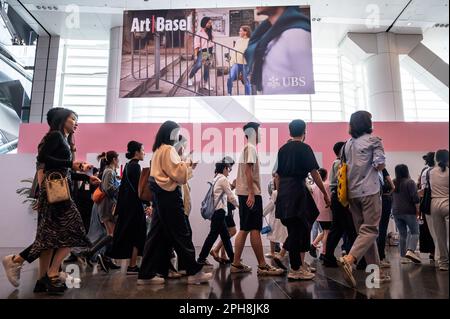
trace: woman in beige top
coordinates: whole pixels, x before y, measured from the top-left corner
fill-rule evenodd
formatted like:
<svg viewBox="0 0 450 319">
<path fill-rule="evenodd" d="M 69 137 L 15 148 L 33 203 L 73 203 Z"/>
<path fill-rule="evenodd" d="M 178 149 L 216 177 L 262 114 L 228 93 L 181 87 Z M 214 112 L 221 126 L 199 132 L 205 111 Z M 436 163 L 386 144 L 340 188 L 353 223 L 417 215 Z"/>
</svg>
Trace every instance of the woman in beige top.
<svg viewBox="0 0 450 319">
<path fill-rule="evenodd" d="M 229 53 L 230 54 L 231 62 L 232 66 L 230 70 L 229 75 L 227 82 L 228 95 L 232 95 L 233 83 L 235 81 L 238 79 L 240 73 L 242 73 L 245 90 L 245 95 L 251 95 L 251 86 L 250 82 L 248 78 L 248 71 L 247 64 L 243 55 L 248 46 L 249 40 L 251 36 L 251 30 L 249 26 L 241 26 L 239 33 L 240 38 L 235 42 L 234 50 Z"/>
<path fill-rule="evenodd" d="M 213 275 L 202 272 L 202 266 L 195 261 L 195 249 L 185 220 L 184 205 L 181 190 L 181 185 L 185 184 L 192 175 L 193 163 L 183 162 L 173 145 L 179 140 L 179 125 L 172 121 L 166 121 L 160 128 L 156 136 L 153 148 L 153 155 L 150 174 L 150 187 L 153 193 L 154 203 L 153 217 L 150 231 L 148 235 L 141 266 L 141 270 L 138 277 L 138 285 L 163 284 L 164 278 L 157 277 L 156 273 L 168 277 L 171 247 L 174 248 L 179 259 L 183 260 L 188 278 L 188 284 L 196 284 L 210 281 Z"/>
<path fill-rule="evenodd" d="M 435 243 L 438 249 L 439 255 L 439 269 L 443 271 L 448 271 L 449 264 L 448 237 L 446 222 L 448 224 L 449 212 L 449 154 L 448 150 L 439 150 L 435 153 L 437 166 L 430 170 L 429 178 L 430 180 L 431 193 L 432 197 L 430 214 L 433 221 L 433 225 L 435 233 L 436 243 Z"/>
</svg>

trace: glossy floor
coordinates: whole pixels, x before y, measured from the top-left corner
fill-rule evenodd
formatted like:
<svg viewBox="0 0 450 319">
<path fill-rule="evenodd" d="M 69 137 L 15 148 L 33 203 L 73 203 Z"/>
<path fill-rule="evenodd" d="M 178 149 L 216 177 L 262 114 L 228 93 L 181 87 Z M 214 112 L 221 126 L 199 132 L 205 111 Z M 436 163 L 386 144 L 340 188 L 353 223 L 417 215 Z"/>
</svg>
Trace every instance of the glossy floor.
<svg viewBox="0 0 450 319">
<path fill-rule="evenodd" d="M 356 271 L 355 276 L 358 282 L 357 289 L 352 289 L 347 286 L 339 269 L 325 268 L 309 256 L 307 258 L 317 269 L 316 277 L 313 281 L 289 282 L 286 277 L 257 277 L 255 269 L 252 274 L 230 274 L 229 267 L 215 265 L 210 271 L 214 272 L 214 279 L 207 285 L 190 286 L 185 284 L 186 279 L 170 280 L 163 286 L 136 286 L 136 276 L 128 276 L 120 270 L 106 274 L 94 271 L 81 271 L 81 288 L 69 289 L 63 297 L 52 297 L 45 294 L 36 294 L 32 292 L 37 276 L 37 263 L 24 266 L 21 278 L 21 286 L 17 289 L 13 288 L 7 280 L 3 268 L 0 269 L 0 299 L 11 298 L 29 299 L 52 298 L 84 299 L 121 298 L 131 299 L 156 298 L 241 299 L 265 298 L 270 299 L 328 299 L 393 298 L 397 299 L 408 298 L 449 299 L 449 281 L 448 272 L 442 272 L 427 260 L 427 256 L 422 255 L 423 264 L 419 266 L 412 264 L 401 265 L 399 259 L 398 248 L 394 247 L 389 250 L 391 265 L 390 272 L 392 281 L 377 288 L 366 288 L 365 282 L 367 274 L 363 271 Z M 255 268 L 255 259 L 250 248 L 246 248 L 243 256 L 245 261 Z M 19 249 L 4 249 L 0 250 L 0 257 Z"/>
</svg>

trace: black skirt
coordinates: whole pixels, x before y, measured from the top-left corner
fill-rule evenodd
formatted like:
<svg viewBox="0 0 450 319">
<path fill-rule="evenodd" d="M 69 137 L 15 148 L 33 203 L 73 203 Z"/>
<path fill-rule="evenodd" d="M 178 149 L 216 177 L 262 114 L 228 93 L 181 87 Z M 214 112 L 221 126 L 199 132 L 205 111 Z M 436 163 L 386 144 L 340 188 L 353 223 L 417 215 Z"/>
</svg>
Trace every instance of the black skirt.
<svg viewBox="0 0 450 319">
<path fill-rule="evenodd" d="M 81 215 L 72 199 L 64 202 L 53 204 L 49 204 L 47 200 L 47 193 L 45 183 L 41 184 L 38 202 L 40 206 L 38 210 L 39 214 L 36 237 L 30 252 L 30 258 L 38 258 L 41 252 L 50 249 L 79 247 L 89 247 L 91 244 L 87 236 Z M 69 178 L 69 183 L 71 183 L 70 179 L 70 175 L 67 170 L 59 170 L 60 173 Z M 46 172 L 46 177 L 51 173 L 55 171 Z"/>
<path fill-rule="evenodd" d="M 319 215 L 319 211 L 310 192 L 306 186 L 305 181 L 306 180 L 295 177 L 280 177 L 280 181 L 279 186 L 276 204 L 276 208 L 275 217 L 282 220 L 296 217 L 304 220 L 310 228 L 311 227 Z"/>
</svg>

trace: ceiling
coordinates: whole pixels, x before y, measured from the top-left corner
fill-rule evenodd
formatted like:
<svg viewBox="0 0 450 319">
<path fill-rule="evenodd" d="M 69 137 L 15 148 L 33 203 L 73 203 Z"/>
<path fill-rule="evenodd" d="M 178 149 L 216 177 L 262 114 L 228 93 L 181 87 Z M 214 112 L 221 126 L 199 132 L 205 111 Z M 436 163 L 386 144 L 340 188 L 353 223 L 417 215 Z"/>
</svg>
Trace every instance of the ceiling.
<svg viewBox="0 0 450 319">
<path fill-rule="evenodd" d="M 311 5 L 311 14 L 313 18 L 320 18 L 320 22 L 315 21 L 312 26 L 313 38 L 313 46 L 323 48 L 335 48 L 347 32 L 383 32 L 392 24 L 410 0 L 317 0 L 301 1 L 295 0 L 171 0 L 56 0 L 7 0 L 12 5 L 24 11 L 23 6 L 31 13 L 47 31 L 53 35 L 59 35 L 63 38 L 108 40 L 111 27 L 122 26 L 122 14 L 124 10 L 151 9 L 166 9 L 218 7 L 247 7 L 277 5 Z M 390 31 L 400 33 L 424 33 L 436 24 L 449 24 L 448 8 L 449 0 L 412 0 Z M 73 2 L 77 3 L 80 14 L 80 28 L 74 28 L 66 23 L 68 14 L 66 10 L 73 9 Z M 378 11 L 380 19 L 377 25 L 369 24 L 373 15 Z M 56 10 L 42 10 L 36 6 L 56 6 Z M 448 27 L 443 33 L 446 38 L 444 45 L 448 50 Z"/>
</svg>

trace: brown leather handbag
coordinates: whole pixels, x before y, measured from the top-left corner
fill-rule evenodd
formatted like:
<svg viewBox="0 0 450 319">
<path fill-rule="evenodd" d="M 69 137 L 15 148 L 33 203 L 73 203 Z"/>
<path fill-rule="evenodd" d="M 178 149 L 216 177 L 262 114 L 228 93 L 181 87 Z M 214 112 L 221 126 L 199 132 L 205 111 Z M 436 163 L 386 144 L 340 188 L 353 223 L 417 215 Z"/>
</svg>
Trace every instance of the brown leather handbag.
<svg viewBox="0 0 450 319">
<path fill-rule="evenodd" d="M 70 200 L 71 199 L 70 190 L 67 177 L 64 177 L 61 173 L 57 172 L 52 172 L 54 173 L 49 174 L 45 180 L 46 191 L 47 195 L 47 200 L 49 204 L 54 204 Z"/>
<path fill-rule="evenodd" d="M 151 191 L 149 186 L 150 168 L 143 168 L 141 172 L 141 173 L 138 186 L 138 194 L 139 198 L 143 201 L 152 201 L 153 195 Z"/>
</svg>

